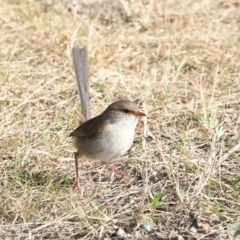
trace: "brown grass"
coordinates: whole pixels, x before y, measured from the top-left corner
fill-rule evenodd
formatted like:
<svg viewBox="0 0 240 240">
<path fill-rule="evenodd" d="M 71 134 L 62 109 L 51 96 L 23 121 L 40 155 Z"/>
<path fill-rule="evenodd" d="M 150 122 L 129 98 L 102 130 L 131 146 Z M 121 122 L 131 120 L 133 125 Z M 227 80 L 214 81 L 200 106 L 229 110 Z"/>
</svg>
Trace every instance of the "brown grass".
<svg viewBox="0 0 240 240">
<path fill-rule="evenodd" d="M 240 48 L 240 1 L 212 1 L 208 0 L 192 1 L 125 0 L 105 1 L 73 5 L 66 1 L 13 1 L 3 0 L 0 9 L 0 32 L 1 36 L 0 53 L 0 173 L 0 239 L 193 239 L 237 239 L 240 235 L 240 165 L 239 144 Z M 69 134 L 78 124 L 80 109 L 75 78 L 70 53 L 74 44 L 81 46 L 87 44 L 89 50 L 91 110 L 92 116 L 97 115 L 111 102 L 121 98 L 138 100 L 148 114 L 147 125 L 140 121 L 134 145 L 127 155 L 113 161 L 116 166 L 137 180 L 129 186 L 98 162 L 82 161 L 80 171 L 83 190 L 81 194 L 70 187 L 75 177 L 73 155 L 74 149 Z"/>
</svg>

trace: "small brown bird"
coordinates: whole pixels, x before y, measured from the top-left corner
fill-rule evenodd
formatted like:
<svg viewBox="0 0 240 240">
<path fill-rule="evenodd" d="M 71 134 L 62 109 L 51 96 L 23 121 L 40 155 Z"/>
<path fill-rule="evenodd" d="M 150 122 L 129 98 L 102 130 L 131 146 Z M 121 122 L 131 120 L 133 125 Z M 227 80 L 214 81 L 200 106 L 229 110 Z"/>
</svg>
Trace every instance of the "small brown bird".
<svg viewBox="0 0 240 240">
<path fill-rule="evenodd" d="M 129 179 L 125 174 L 109 163 L 109 161 L 122 155 L 128 151 L 132 145 L 134 138 L 134 134 L 138 119 L 141 116 L 146 116 L 146 114 L 140 111 L 136 103 L 126 100 L 122 100 L 115 102 L 108 106 L 106 110 L 101 114 L 89 120 L 89 86 L 87 74 L 87 51 L 86 47 L 79 49 L 78 47 L 74 47 L 72 51 L 79 92 L 82 106 L 82 112 L 85 122 L 72 132 L 70 136 L 74 137 L 75 143 L 77 150 L 75 154 L 75 160 L 76 174 L 75 187 L 80 189 L 80 185 L 78 171 L 78 157 L 85 157 L 100 161 L 119 174 L 125 179 Z"/>
</svg>

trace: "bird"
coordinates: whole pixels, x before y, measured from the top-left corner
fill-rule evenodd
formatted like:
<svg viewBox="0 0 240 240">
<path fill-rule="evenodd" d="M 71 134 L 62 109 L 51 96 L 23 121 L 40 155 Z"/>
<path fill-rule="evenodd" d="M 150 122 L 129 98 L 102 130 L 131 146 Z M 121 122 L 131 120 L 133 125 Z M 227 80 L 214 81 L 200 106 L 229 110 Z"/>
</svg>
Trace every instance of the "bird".
<svg viewBox="0 0 240 240">
<path fill-rule="evenodd" d="M 123 177 L 127 181 L 129 181 L 129 177 L 125 175 L 122 171 L 118 170 L 114 165 L 110 164 L 110 161 L 123 155 L 130 149 L 133 143 L 136 127 L 139 117 L 143 117 L 147 115 L 140 110 L 137 104 L 129 100 L 120 100 L 112 103 L 98 116 L 90 118 L 89 101 L 89 89 L 87 57 L 87 48 L 86 46 L 82 48 L 73 47 L 72 52 L 75 71 L 78 85 L 78 89 L 80 97 L 83 121 L 83 123 L 73 131 L 69 135 L 74 138 L 75 146 L 77 150 L 74 155 L 75 161 L 76 175 L 74 187 L 80 190 L 81 189 L 78 169 L 78 159 L 84 157 L 88 159 L 97 160 L 101 162 Z"/>
</svg>

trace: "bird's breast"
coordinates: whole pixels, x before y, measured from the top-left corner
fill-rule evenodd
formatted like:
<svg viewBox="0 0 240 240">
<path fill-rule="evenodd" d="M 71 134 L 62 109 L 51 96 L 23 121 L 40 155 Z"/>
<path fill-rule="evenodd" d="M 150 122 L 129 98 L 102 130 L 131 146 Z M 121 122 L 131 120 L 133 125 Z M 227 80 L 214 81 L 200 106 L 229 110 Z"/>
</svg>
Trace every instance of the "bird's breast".
<svg viewBox="0 0 240 240">
<path fill-rule="evenodd" d="M 107 126 L 101 134 L 94 138 L 76 139 L 76 145 L 79 150 L 80 154 L 84 155 L 89 158 L 98 160 L 103 161 L 108 161 L 113 159 L 119 157 L 124 154 L 129 150 L 133 143 L 136 124 L 137 121 L 122 121 L 107 125 Z"/>
</svg>

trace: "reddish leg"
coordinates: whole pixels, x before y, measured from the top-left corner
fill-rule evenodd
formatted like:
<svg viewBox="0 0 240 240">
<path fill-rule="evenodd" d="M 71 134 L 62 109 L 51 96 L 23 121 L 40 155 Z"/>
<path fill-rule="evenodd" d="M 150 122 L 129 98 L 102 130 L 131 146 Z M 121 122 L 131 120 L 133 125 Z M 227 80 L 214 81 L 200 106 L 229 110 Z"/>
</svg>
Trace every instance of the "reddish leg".
<svg viewBox="0 0 240 240">
<path fill-rule="evenodd" d="M 131 182 L 132 179 L 130 178 L 121 171 L 117 169 L 114 165 L 111 164 L 106 161 L 103 161 L 104 164 L 118 174 L 127 182 Z"/>
<path fill-rule="evenodd" d="M 82 189 L 80 187 L 79 175 L 78 168 L 78 152 L 75 152 L 74 156 L 75 158 L 75 163 L 76 175 L 75 182 L 73 186 L 73 187 L 78 189 L 78 190 Z"/>
</svg>

